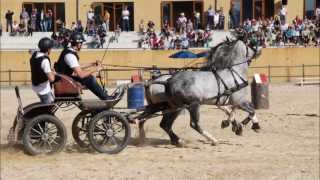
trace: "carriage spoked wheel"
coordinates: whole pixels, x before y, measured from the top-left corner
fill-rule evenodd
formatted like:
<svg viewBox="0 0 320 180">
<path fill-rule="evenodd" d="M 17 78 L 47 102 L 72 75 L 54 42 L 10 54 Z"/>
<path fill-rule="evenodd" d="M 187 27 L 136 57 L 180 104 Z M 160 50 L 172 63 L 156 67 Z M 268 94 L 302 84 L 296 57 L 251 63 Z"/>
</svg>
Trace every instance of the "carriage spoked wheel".
<svg viewBox="0 0 320 180">
<path fill-rule="evenodd" d="M 93 113 L 89 111 L 81 111 L 75 118 L 72 124 L 72 135 L 77 144 L 82 148 L 88 148 L 90 145 L 88 137 L 88 131 L 89 123 L 93 116 Z"/>
<path fill-rule="evenodd" d="M 111 111 L 106 110 L 100 113 L 93 117 L 89 124 L 89 140 L 91 144 L 94 149 L 101 153 L 115 154 L 123 150 L 127 146 L 131 133 L 130 126 L 125 117 L 122 116 L 119 112 Z"/>
<path fill-rule="evenodd" d="M 62 150 L 66 143 L 67 139 L 66 129 L 62 122 L 56 117 L 52 115 L 47 114 L 43 114 L 35 117 L 28 122 L 25 127 L 23 137 L 23 143 L 26 151 L 32 155 L 45 154 L 52 154 L 58 152 Z"/>
</svg>

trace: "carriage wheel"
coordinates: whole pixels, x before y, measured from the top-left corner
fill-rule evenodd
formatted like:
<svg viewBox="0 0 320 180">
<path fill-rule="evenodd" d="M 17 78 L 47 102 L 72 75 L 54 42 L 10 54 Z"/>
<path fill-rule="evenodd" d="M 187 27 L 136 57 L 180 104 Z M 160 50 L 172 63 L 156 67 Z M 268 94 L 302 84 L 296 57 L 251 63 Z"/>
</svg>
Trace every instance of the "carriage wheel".
<svg viewBox="0 0 320 180">
<path fill-rule="evenodd" d="M 88 148 L 90 145 L 88 138 L 88 129 L 89 123 L 93 116 L 91 112 L 87 111 L 81 111 L 75 118 L 72 124 L 72 135 L 77 144 L 82 148 Z"/>
<path fill-rule="evenodd" d="M 26 126 L 24 130 L 23 139 L 23 143 L 25 147 L 26 151 L 32 155 L 43 154 L 50 154 L 58 152 L 62 150 L 65 145 L 67 140 L 67 136 L 65 127 L 61 121 L 56 117 L 52 115 L 44 114 L 35 117 L 28 122 L 27 122 Z"/>
<path fill-rule="evenodd" d="M 101 153 L 115 154 L 123 150 L 127 146 L 131 133 L 130 126 L 126 119 L 119 113 L 114 111 L 104 111 L 94 116 L 90 122 L 89 127 L 89 140 L 91 144 L 94 149 Z"/>
</svg>

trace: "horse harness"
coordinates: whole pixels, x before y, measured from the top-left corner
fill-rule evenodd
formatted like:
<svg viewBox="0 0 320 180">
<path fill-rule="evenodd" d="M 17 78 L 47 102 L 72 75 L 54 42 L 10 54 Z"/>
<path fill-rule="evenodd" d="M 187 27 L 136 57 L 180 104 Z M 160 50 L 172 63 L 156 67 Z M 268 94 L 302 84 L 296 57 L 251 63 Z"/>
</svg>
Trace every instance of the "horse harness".
<svg viewBox="0 0 320 180">
<path fill-rule="evenodd" d="M 247 65 L 249 66 L 252 60 L 251 58 L 248 58 L 248 46 L 246 46 L 247 50 L 246 56 L 247 58 L 244 62 L 233 64 L 230 66 L 226 68 L 231 74 L 234 80 L 235 86 L 230 88 L 229 88 L 225 82 L 221 77 L 218 72 L 218 69 L 213 66 L 211 67 L 211 71 L 214 75 L 217 81 L 218 89 L 218 93 L 216 97 L 213 97 L 216 99 L 216 103 L 219 107 L 220 106 L 226 105 L 227 102 L 230 98 L 233 93 L 240 90 L 245 87 L 248 86 L 248 81 L 243 78 L 238 72 L 233 69 L 234 66 L 240 65 L 245 63 L 249 64 Z M 219 103 L 221 98 L 222 97 L 226 97 L 224 101 L 221 103 Z M 222 93 L 221 90 L 221 83 L 224 87 L 225 89 Z M 241 81 L 242 82 L 238 82 L 237 80 L 237 76 Z"/>
</svg>

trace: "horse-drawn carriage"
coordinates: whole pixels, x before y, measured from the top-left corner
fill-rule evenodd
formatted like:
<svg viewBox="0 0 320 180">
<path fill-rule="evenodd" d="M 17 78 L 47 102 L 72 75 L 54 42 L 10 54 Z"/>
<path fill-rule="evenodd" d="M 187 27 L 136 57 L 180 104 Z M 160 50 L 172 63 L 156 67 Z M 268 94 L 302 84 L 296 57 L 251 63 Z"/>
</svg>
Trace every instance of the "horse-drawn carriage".
<svg viewBox="0 0 320 180">
<path fill-rule="evenodd" d="M 155 116 L 163 115 L 160 126 L 170 137 L 171 144 L 180 145 L 179 137 L 173 132 L 172 127 L 174 121 L 178 116 L 182 109 L 187 109 L 190 113 L 190 126 L 214 145 L 218 142 L 211 134 L 201 128 L 199 124 L 199 108 L 201 104 L 206 104 L 215 105 L 223 110 L 228 116 L 228 120 L 223 121 L 221 127 L 225 128 L 231 123 L 232 129 L 236 134 L 241 135 L 243 126 L 252 120 L 252 129 L 257 131 L 260 127 L 254 109 L 249 101 L 244 98 L 246 94 L 244 89 L 248 84 L 247 73 L 251 60 L 260 54 L 260 50 L 256 50 L 249 47 L 241 40 L 230 41 L 224 42 L 213 48 L 206 64 L 198 71 L 187 71 L 175 73 L 174 75 L 161 76 L 153 81 L 144 84 L 148 105 L 131 112 L 116 111 L 114 107 L 122 98 L 127 88 L 136 84 L 132 83 L 118 86 L 114 92 L 114 98 L 110 100 L 82 100 L 81 95 L 82 87 L 70 78 L 61 75 L 61 80 L 54 84 L 56 98 L 54 103 L 48 104 L 34 103 L 23 108 L 20 97 L 18 88 L 16 88 L 16 93 L 19 103 L 18 112 L 9 134 L 9 141 L 13 142 L 22 141 L 26 149 L 30 154 L 51 153 L 60 151 L 66 143 L 66 130 L 63 124 L 55 115 L 58 109 L 74 105 L 82 111 L 75 118 L 72 125 L 72 134 L 76 142 L 82 147 L 87 147 L 90 145 L 99 152 L 112 154 L 120 152 L 127 146 L 131 132 L 129 123 L 137 122 L 142 129 L 144 121 Z M 234 113 L 237 108 L 249 113 L 248 117 L 240 123 L 235 120 Z M 225 105 L 231 105 L 231 110 L 220 108 Z M 143 135 L 143 131 L 140 131 L 140 135 Z M 228 53 L 231 51 L 235 53 Z"/>
<path fill-rule="evenodd" d="M 9 132 L 8 139 L 10 143 L 22 142 L 27 152 L 33 155 L 45 153 L 48 154 L 61 151 L 65 145 L 67 140 L 67 132 L 63 122 L 54 114 L 61 108 L 66 108 L 72 106 L 78 107 L 81 111 L 74 119 L 72 125 L 72 135 L 74 139 L 80 147 L 87 147 L 91 144 L 93 148 L 100 152 L 112 154 L 117 153 L 124 149 L 127 145 L 130 137 L 130 126 L 126 118 L 123 113 L 117 112 L 111 109 L 121 100 L 125 92 L 123 86 L 119 86 L 113 93 L 115 98 L 108 100 L 85 100 L 81 98 L 83 87 L 69 77 L 60 74 L 60 80 L 54 84 L 55 95 L 55 99 L 54 103 L 48 104 L 44 104 L 39 102 L 23 107 L 22 104 L 18 87 L 14 87 L 18 101 L 18 110 L 12 127 Z M 93 122 L 92 126 L 89 122 Z"/>
</svg>

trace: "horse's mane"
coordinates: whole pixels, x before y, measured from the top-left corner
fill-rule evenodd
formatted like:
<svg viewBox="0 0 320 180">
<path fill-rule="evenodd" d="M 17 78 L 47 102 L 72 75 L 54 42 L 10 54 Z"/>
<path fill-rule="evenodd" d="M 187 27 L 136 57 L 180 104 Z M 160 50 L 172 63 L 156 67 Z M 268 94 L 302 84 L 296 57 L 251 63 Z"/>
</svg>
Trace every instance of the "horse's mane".
<svg viewBox="0 0 320 180">
<path fill-rule="evenodd" d="M 219 69 L 224 69 L 229 67 L 232 66 L 233 60 L 234 59 L 230 57 L 230 53 L 231 53 L 235 45 L 239 40 L 240 39 L 230 40 L 228 39 L 211 48 L 209 53 L 208 60 L 204 67 L 200 69 L 204 70 Z"/>
</svg>

